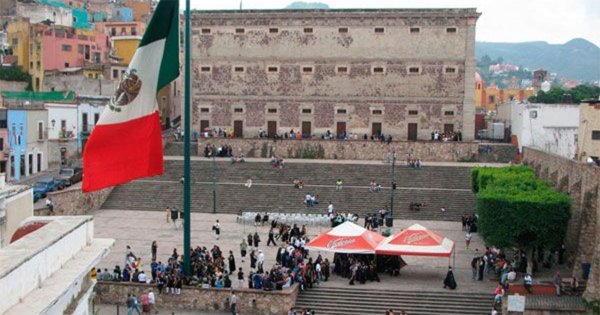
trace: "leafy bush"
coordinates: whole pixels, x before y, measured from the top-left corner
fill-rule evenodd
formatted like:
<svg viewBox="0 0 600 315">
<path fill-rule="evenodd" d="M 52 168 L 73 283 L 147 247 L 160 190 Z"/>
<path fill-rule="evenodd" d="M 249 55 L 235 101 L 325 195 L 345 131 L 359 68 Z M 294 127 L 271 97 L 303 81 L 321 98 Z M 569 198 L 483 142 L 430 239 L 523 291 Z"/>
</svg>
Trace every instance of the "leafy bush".
<svg viewBox="0 0 600 315">
<path fill-rule="evenodd" d="M 7 81 L 14 81 L 27 82 L 28 84 L 26 90 L 31 91 L 32 87 L 31 83 L 32 79 L 31 75 L 23 71 L 20 67 L 14 66 L 9 67 L 0 67 L 0 80 Z"/>
<path fill-rule="evenodd" d="M 565 236 L 570 215 L 571 200 L 564 194 L 554 191 L 547 182 L 537 179 L 532 169 L 524 166 L 496 168 L 474 168 L 472 175 L 472 186 L 477 195 L 477 206 L 479 230 L 486 242 L 502 248 L 517 247 L 524 249 L 540 246 L 546 248 L 551 248 L 561 244 Z"/>
</svg>

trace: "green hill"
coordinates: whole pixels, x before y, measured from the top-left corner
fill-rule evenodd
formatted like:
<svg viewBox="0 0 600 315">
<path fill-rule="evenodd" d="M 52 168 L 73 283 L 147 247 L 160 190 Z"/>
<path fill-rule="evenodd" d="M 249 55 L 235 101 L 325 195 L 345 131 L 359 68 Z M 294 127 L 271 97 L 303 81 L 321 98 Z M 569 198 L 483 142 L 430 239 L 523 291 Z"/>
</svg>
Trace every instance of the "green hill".
<svg viewBox="0 0 600 315">
<path fill-rule="evenodd" d="M 503 58 L 504 62 L 526 67 L 530 69 L 544 68 L 550 72 L 556 72 L 559 76 L 577 80 L 590 81 L 596 81 L 600 80 L 600 48 L 587 40 L 578 38 L 570 41 L 564 44 L 550 44 L 541 41 L 518 43 L 502 43 L 480 42 L 476 42 L 476 57 L 478 60 L 483 56 L 487 55 L 492 59 Z"/>
</svg>

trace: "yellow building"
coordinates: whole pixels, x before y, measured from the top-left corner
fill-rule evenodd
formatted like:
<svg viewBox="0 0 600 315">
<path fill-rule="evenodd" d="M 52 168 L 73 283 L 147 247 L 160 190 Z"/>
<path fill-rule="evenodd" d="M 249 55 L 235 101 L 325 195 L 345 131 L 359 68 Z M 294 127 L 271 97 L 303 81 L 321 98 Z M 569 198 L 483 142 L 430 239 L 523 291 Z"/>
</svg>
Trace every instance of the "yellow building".
<svg viewBox="0 0 600 315">
<path fill-rule="evenodd" d="M 475 103 L 476 109 L 480 109 L 482 108 L 484 104 L 485 88 L 485 83 L 482 78 L 478 72 L 476 72 L 475 75 Z"/>
<path fill-rule="evenodd" d="M 9 22 L 7 29 L 7 39 L 8 43 L 12 49 L 13 55 L 17 56 L 17 65 L 21 67 L 25 72 L 29 72 L 30 66 L 29 54 L 30 38 L 30 23 L 28 19 L 22 18 Z"/>
<path fill-rule="evenodd" d="M 101 79 L 103 76 L 102 67 L 87 67 L 83 69 L 83 76 L 84 76 L 91 79 Z"/>
<path fill-rule="evenodd" d="M 111 53 L 111 57 L 116 57 L 118 64 L 127 66 L 131 61 L 136 50 L 141 40 L 141 36 L 117 36 L 111 38 L 111 45 L 112 49 Z"/>
<path fill-rule="evenodd" d="M 29 53 L 29 72 L 32 77 L 32 82 L 33 90 L 37 92 L 44 91 L 44 53 L 43 37 L 44 27 L 39 24 L 35 24 L 30 26 L 30 39 L 31 43 Z"/>
<path fill-rule="evenodd" d="M 579 132 L 577 144 L 577 153 L 576 158 L 580 161 L 587 162 L 588 158 L 591 158 L 597 161 L 600 159 L 600 100 L 589 100 L 585 101 L 582 101 L 579 107 L 580 111 L 580 117 Z"/>
</svg>

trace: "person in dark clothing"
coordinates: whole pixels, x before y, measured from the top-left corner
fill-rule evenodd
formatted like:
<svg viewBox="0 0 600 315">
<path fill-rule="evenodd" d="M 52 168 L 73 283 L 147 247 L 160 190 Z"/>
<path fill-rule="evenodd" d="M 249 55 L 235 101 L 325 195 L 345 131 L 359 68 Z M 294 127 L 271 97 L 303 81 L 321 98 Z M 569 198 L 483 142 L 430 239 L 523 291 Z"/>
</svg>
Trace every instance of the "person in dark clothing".
<svg viewBox="0 0 600 315">
<path fill-rule="evenodd" d="M 251 269 L 255 269 L 256 268 L 257 258 L 254 250 L 251 250 L 250 255 L 250 265 Z"/>
<path fill-rule="evenodd" d="M 230 273 L 236 270 L 236 265 L 234 256 L 232 251 L 229 251 L 229 255 L 228 259 L 229 263 L 229 267 Z"/>
<path fill-rule="evenodd" d="M 482 258 L 480 258 L 478 264 L 478 279 L 479 281 L 483 281 L 485 265 L 485 260 Z"/>
<path fill-rule="evenodd" d="M 274 231 L 273 227 L 271 227 L 268 234 L 268 239 L 267 246 L 268 246 L 272 243 L 274 246 L 278 246 L 277 245 L 274 238 Z"/>
<path fill-rule="evenodd" d="M 254 241 L 254 247 L 258 248 L 259 247 L 260 239 L 258 232 L 255 232 L 255 233 L 253 237 Z"/>
<path fill-rule="evenodd" d="M 444 288 L 448 288 L 447 287 L 453 290 L 456 289 L 457 285 L 453 274 L 452 268 L 450 265 L 446 276 L 444 280 Z"/>
<path fill-rule="evenodd" d="M 251 233 L 249 233 L 247 237 L 248 245 L 249 247 L 253 247 L 253 238 Z"/>
</svg>

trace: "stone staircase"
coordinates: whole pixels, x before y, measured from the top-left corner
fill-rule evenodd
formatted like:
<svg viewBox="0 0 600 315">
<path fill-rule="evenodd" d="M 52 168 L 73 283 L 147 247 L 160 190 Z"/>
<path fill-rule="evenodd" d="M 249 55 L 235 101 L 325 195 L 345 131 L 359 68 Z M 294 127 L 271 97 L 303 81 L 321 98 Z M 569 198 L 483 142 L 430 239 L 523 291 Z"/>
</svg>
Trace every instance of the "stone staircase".
<svg viewBox="0 0 600 315">
<path fill-rule="evenodd" d="M 381 290 L 350 288 L 327 288 L 322 287 L 309 289 L 299 293 L 296 303 L 296 308 L 311 309 L 320 315 L 385 314 L 385 311 L 391 308 L 396 312 L 402 310 L 411 315 L 448 315 L 452 314 L 471 315 L 482 315 L 490 313 L 493 300 L 493 296 L 489 294 L 452 292 L 448 291 L 436 292 L 429 291 L 425 292 L 391 290 L 387 291 Z"/>
<path fill-rule="evenodd" d="M 390 165 L 327 164 L 317 163 L 289 163 L 282 169 L 274 169 L 267 163 L 245 163 L 232 165 L 222 160 L 216 163 L 217 182 L 216 189 L 217 200 L 216 205 L 217 212 L 238 214 L 242 211 L 264 211 L 298 213 L 325 213 L 328 201 L 332 202 L 337 210 L 355 212 L 362 216 L 375 212 L 382 207 L 390 205 L 390 193 L 389 186 L 391 175 Z M 471 213 L 475 207 L 475 195 L 469 190 L 470 182 L 470 169 L 461 167 L 428 167 L 418 170 L 398 166 L 396 170 L 397 188 L 394 199 L 394 217 L 401 219 L 424 220 L 445 220 L 458 221 L 463 213 Z M 183 172 L 183 161 L 165 161 L 165 171 L 163 176 L 140 180 L 116 187 L 103 205 L 103 209 L 148 210 L 163 210 L 168 206 L 182 207 L 182 185 L 178 182 Z M 192 211 L 201 212 L 212 212 L 212 163 L 208 161 L 192 161 Z M 304 195 L 308 192 L 318 195 L 319 205 L 308 209 L 303 203 Z M 367 186 L 372 178 L 384 185 L 380 192 L 370 193 Z M 425 204 L 419 212 L 408 211 L 410 202 L 419 202 Z M 292 184 L 294 178 L 304 179 L 305 185 L 304 190 L 295 189 Z M 339 177 L 345 184 L 341 191 L 335 191 L 335 182 Z M 252 178 L 253 186 L 249 189 L 243 185 L 248 177 Z M 444 215 L 439 212 L 442 206 L 448 210 Z"/>
</svg>

